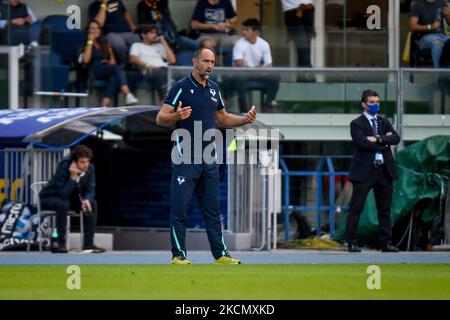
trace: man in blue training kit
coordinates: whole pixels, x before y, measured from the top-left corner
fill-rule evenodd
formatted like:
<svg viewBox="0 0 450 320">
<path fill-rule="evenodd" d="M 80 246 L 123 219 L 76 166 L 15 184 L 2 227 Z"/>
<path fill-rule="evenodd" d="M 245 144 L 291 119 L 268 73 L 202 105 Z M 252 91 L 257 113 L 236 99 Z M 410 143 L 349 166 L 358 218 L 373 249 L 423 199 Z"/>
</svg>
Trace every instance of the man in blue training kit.
<svg viewBox="0 0 450 320">
<path fill-rule="evenodd" d="M 219 187 L 219 168 L 217 164 L 202 156 L 206 146 L 205 142 L 200 142 L 201 148 L 200 152 L 194 145 L 199 146 L 199 141 L 203 141 L 203 135 L 207 130 L 216 128 L 216 122 L 225 127 L 235 127 L 254 122 L 256 118 L 256 110 L 254 105 L 245 116 L 234 115 L 227 113 L 217 84 L 209 79 L 215 65 L 215 55 L 210 49 L 200 48 L 195 53 L 192 61 L 194 67 L 192 73 L 175 83 L 169 92 L 163 106 L 157 116 L 157 124 L 164 126 L 176 126 L 177 137 L 179 132 L 189 133 L 191 139 L 176 140 L 176 145 L 179 159 L 172 159 L 173 165 L 173 171 L 170 196 L 171 201 L 170 230 L 173 257 L 172 264 L 192 264 L 186 257 L 185 239 L 186 231 L 186 214 L 195 189 L 200 207 L 204 216 L 207 234 L 213 256 L 216 264 L 240 264 L 239 260 L 232 258 L 229 254 L 223 238 L 220 216 Z M 200 123 L 202 131 L 194 130 Z M 179 164 L 180 157 L 183 161 Z"/>
</svg>

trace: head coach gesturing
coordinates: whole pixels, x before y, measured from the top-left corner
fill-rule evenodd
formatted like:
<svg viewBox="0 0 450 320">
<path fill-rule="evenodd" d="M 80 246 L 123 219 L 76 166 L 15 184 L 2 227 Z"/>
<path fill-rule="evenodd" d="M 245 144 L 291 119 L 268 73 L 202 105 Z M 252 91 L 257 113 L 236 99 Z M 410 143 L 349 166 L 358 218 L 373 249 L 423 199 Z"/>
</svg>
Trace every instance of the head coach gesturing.
<svg viewBox="0 0 450 320">
<path fill-rule="evenodd" d="M 194 54 L 192 61 L 194 67 L 192 73 L 175 83 L 169 92 L 157 117 L 157 125 L 169 126 L 176 125 L 176 130 L 182 130 L 189 133 L 190 139 L 177 140 L 175 148 L 179 157 L 183 157 L 188 160 L 178 164 L 172 157 L 173 167 L 170 196 L 171 205 L 170 222 L 170 232 L 172 248 L 172 264 L 188 264 L 192 263 L 186 258 L 185 238 L 186 232 L 186 214 L 194 191 L 195 191 L 205 220 L 206 230 L 211 250 L 217 264 L 240 264 L 239 260 L 232 258 L 229 254 L 223 238 L 220 216 L 219 187 L 219 168 L 217 163 L 211 163 L 202 157 L 206 146 L 203 140 L 203 135 L 207 130 L 216 128 L 216 122 L 225 127 L 235 127 L 256 121 L 256 111 L 254 105 L 245 116 L 231 114 L 227 113 L 217 84 L 209 79 L 215 64 L 215 53 L 207 48 L 200 48 Z M 200 152 L 196 151 L 199 144 L 201 145 Z M 201 123 L 201 130 L 196 130 Z M 183 153 L 188 153 L 193 156 L 187 156 Z M 192 164 L 190 160 L 196 160 Z"/>
</svg>

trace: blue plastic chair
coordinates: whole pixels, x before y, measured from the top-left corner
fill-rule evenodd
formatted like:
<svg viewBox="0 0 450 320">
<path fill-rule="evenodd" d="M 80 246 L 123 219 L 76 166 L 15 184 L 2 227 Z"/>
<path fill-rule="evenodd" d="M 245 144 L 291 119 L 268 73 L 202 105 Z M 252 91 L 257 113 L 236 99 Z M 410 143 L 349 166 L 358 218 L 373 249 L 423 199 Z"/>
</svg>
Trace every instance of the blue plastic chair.
<svg viewBox="0 0 450 320">
<path fill-rule="evenodd" d="M 192 64 L 192 60 L 194 52 L 195 51 L 189 50 L 185 50 L 178 52 L 176 55 L 176 64 L 179 66 L 191 66 Z"/>
<path fill-rule="evenodd" d="M 78 30 L 56 30 L 51 33 L 52 35 L 51 49 L 61 57 L 62 63 L 69 65 L 73 65 L 73 59 L 75 50 L 83 45 L 86 39 L 86 35 L 84 31 Z"/>
<path fill-rule="evenodd" d="M 40 53 L 37 58 L 39 63 L 40 82 L 40 86 L 38 89 L 41 91 L 55 92 L 68 91 L 69 83 L 69 67 L 61 63 L 61 60 L 58 54 L 51 52 L 47 53 Z"/>
</svg>

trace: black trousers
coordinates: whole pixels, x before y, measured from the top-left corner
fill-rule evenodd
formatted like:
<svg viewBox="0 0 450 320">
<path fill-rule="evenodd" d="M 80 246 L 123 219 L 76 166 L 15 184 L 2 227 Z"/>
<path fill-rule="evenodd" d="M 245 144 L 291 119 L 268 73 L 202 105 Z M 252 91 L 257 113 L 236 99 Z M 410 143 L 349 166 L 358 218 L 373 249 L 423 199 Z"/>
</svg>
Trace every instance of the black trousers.
<svg viewBox="0 0 450 320">
<path fill-rule="evenodd" d="M 353 182 L 353 191 L 348 215 L 346 223 L 346 238 L 348 242 L 357 242 L 357 236 L 356 232 L 360 217 L 364 207 L 367 196 L 370 190 L 373 189 L 375 197 L 379 223 L 378 237 L 382 244 L 390 243 L 392 235 L 391 220 L 391 210 L 392 194 L 393 190 L 392 185 L 392 180 L 388 174 L 384 166 L 375 168 L 373 174 L 373 180 L 369 182 Z"/>
<path fill-rule="evenodd" d="M 228 253 L 222 232 L 222 225 L 220 215 L 219 180 L 219 166 L 216 164 L 181 164 L 172 166 L 172 177 L 170 193 L 171 208 L 170 219 L 170 233 L 173 256 L 186 257 L 186 250 L 185 239 L 186 233 L 187 211 L 191 202 L 192 197 L 195 191 L 196 193 L 199 205 L 204 217 L 206 230 L 212 254 L 216 260 Z"/>
<path fill-rule="evenodd" d="M 70 209 L 80 211 L 81 207 L 80 201 L 72 199 L 70 200 L 64 199 L 57 197 L 43 197 L 41 200 L 41 210 L 56 210 L 56 226 L 58 233 L 58 241 L 61 246 L 66 244 L 67 216 Z M 93 241 L 96 227 L 97 219 L 97 205 L 96 201 L 90 201 L 92 208 L 92 213 L 83 217 L 84 223 L 84 240 L 83 247 L 88 247 L 93 245 Z"/>
<path fill-rule="evenodd" d="M 289 38 L 294 41 L 296 48 L 297 53 L 298 67 L 311 67 L 311 42 L 314 31 L 314 9 L 309 9 L 303 11 L 302 17 L 300 18 L 295 14 L 297 10 L 291 10 L 284 12 L 285 24 L 287 28 Z"/>
</svg>

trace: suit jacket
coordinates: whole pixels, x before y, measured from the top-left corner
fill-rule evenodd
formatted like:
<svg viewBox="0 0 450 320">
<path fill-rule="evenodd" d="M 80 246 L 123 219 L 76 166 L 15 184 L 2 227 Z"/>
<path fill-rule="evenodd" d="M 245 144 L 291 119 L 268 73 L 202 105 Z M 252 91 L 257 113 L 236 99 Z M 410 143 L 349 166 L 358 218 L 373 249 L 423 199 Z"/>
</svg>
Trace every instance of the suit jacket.
<svg viewBox="0 0 450 320">
<path fill-rule="evenodd" d="M 353 156 L 349 178 L 350 181 L 359 182 L 366 182 L 371 181 L 372 175 L 374 168 L 373 164 L 376 152 L 379 151 L 383 154 L 384 162 L 387 172 L 392 179 L 397 179 L 396 165 L 390 147 L 392 145 L 397 145 L 401 139 L 387 119 L 377 115 L 378 133 L 381 138 L 381 142 L 371 142 L 366 138 L 369 136 L 375 136 L 374 131 L 368 119 L 363 114 L 361 116 L 353 120 L 350 125 L 350 129 L 353 143 L 355 148 L 354 156 Z M 386 135 L 389 131 L 393 134 L 389 136 Z"/>
<path fill-rule="evenodd" d="M 84 199 L 95 200 L 95 169 L 93 164 L 90 164 L 88 169 L 84 176 L 80 178 L 80 180 L 78 184 L 70 178 L 69 168 L 72 162 L 70 159 L 64 159 L 59 163 L 55 173 L 39 194 L 41 198 L 48 197 L 58 197 L 62 199 L 70 200 L 71 195 L 78 186 L 79 192 Z"/>
</svg>

